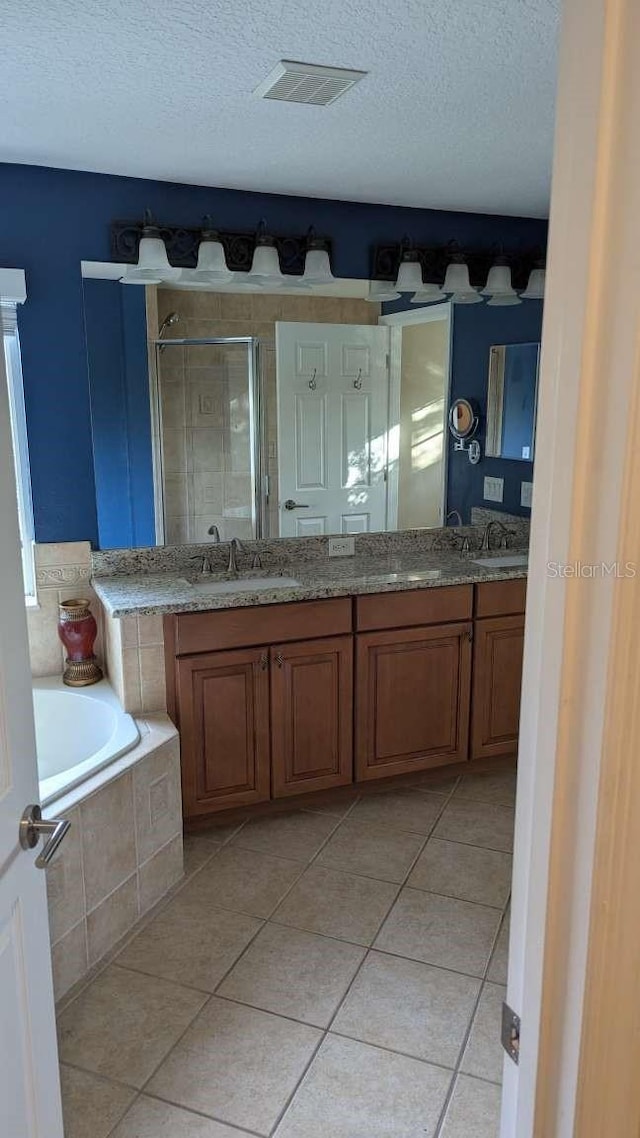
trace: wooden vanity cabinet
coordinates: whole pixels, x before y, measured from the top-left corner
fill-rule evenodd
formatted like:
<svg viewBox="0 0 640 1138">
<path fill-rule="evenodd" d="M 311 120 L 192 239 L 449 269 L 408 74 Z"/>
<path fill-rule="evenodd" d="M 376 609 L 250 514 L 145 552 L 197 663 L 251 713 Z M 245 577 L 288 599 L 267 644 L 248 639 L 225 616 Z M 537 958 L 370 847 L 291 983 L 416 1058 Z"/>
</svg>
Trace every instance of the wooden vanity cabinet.
<svg viewBox="0 0 640 1138">
<path fill-rule="evenodd" d="M 271 728 L 272 794 L 276 798 L 348 784 L 353 780 L 353 658 L 352 635 L 275 646 L 271 648 Z"/>
<path fill-rule="evenodd" d="M 476 586 L 475 622 L 470 759 L 475 760 L 516 754 L 518 742 L 524 639 L 526 580 L 517 579 L 510 581 L 488 583 Z"/>
<path fill-rule="evenodd" d="M 353 651 L 351 599 L 346 599 L 180 615 L 164 619 L 169 711 L 180 729 L 184 816 L 189 819 L 227 809 L 346 784 L 353 781 Z M 305 638 L 305 632 L 317 633 L 321 629 L 330 635 Z M 278 630 L 281 640 L 266 641 Z"/>
<path fill-rule="evenodd" d="M 473 592 L 472 586 L 455 586 L 447 588 L 356 598 L 356 779 L 370 780 L 467 760 L 471 679 L 472 606 Z"/>
<path fill-rule="evenodd" d="M 177 615 L 165 618 L 168 710 L 181 732 L 184 816 L 189 820 L 224 810 L 334 787 L 479 759 L 516 754 L 518 737 L 526 581 L 507 581 Z"/>
<path fill-rule="evenodd" d="M 253 804 L 270 799 L 269 683 L 268 656 L 262 647 L 232 651 L 222 651 L 182 657 L 176 661 L 176 673 L 182 761 L 183 808 L 185 816 L 190 818 L 228 808 Z"/>
</svg>

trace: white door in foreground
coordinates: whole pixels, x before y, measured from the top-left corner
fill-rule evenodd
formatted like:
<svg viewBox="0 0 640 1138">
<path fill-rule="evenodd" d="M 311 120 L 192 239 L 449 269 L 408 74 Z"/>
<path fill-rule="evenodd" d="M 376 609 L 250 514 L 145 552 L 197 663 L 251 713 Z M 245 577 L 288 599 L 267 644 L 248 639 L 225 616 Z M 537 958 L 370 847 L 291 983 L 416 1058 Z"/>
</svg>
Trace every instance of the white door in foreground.
<svg viewBox="0 0 640 1138">
<path fill-rule="evenodd" d="M 386 528 L 386 487 L 388 392 L 388 329 L 378 326 L 317 324 L 277 322 L 276 333 L 278 417 L 279 529 L 280 536 L 301 536 L 379 531 Z"/>
<path fill-rule="evenodd" d="M 0 350 L 0 586 L 0 1132 L 8 1138 L 59 1138 L 63 1136 L 45 882 L 45 874 L 33 864 L 38 851 L 24 851 L 19 842 L 19 822 L 26 805 L 39 802 L 31 685 L 16 506 L 16 492 L 11 443 L 7 390 L 3 354 Z"/>
</svg>

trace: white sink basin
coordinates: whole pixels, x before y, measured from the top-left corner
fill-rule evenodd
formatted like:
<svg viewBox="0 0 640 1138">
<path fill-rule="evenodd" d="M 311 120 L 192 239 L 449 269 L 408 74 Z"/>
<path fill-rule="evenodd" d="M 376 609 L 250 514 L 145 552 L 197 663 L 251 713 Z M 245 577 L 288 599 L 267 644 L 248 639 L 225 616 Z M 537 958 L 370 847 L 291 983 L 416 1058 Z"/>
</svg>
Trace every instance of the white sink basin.
<svg viewBox="0 0 640 1138">
<path fill-rule="evenodd" d="M 290 577 L 279 576 L 263 577 L 244 577 L 227 580 L 209 580 L 205 578 L 194 582 L 184 578 L 180 579 L 180 583 L 200 594 L 215 595 L 244 592 L 270 591 L 280 589 L 286 589 L 300 586 L 300 582 Z"/>
<path fill-rule="evenodd" d="M 494 568 L 524 567 L 528 565 L 528 554 L 508 554 L 474 559 L 472 563 L 483 567 Z"/>
</svg>

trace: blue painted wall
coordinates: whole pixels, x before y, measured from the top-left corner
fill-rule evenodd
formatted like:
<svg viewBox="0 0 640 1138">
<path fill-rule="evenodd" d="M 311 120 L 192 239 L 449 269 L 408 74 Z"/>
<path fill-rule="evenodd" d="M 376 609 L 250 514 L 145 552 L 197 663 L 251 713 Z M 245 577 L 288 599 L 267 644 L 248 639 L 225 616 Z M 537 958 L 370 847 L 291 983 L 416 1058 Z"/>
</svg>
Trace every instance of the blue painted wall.
<svg viewBox="0 0 640 1138">
<path fill-rule="evenodd" d="M 145 290 L 141 288 L 123 288 L 117 281 L 85 280 L 84 285 L 84 309 L 90 384 L 90 406 L 92 426 L 98 537 L 99 548 L 147 546 L 155 542 L 151 433 L 146 327 Z"/>
<path fill-rule="evenodd" d="M 412 209 L 242 192 L 19 165 L 0 165 L 0 264 L 26 269 L 28 298 L 19 315 L 37 541 L 98 540 L 80 260 L 109 260 L 109 223 L 115 218 L 139 218 L 146 206 L 164 223 L 198 225 L 207 212 L 221 229 L 252 229 L 263 216 L 276 232 L 305 232 L 310 225 L 333 238 L 335 274 L 343 277 L 368 278 L 372 245 L 401 239 L 406 233 L 421 244 L 439 244 L 449 240 L 490 248 L 496 242 L 515 249 L 545 244 L 547 223 L 538 220 Z"/>
<path fill-rule="evenodd" d="M 465 523 L 469 521 L 472 506 L 486 506 L 529 517 L 531 510 L 520 506 L 521 482 L 533 480 L 533 463 L 486 457 L 484 451 L 486 430 L 487 391 L 490 347 L 495 344 L 527 343 L 541 340 L 543 301 L 528 300 L 517 306 L 507 307 L 489 307 L 486 303 L 473 305 L 453 305 L 453 314 L 451 376 L 451 399 L 468 398 L 478 405 L 481 415 L 477 437 L 482 447 L 483 457 L 477 466 L 470 465 L 466 453 L 453 451 L 454 441 L 449 434 L 447 510 L 458 509 Z M 502 506 L 485 501 L 483 494 L 485 475 L 501 477 L 504 481 Z M 383 306 L 384 313 L 416 308 L 406 296 L 397 301 Z"/>
</svg>

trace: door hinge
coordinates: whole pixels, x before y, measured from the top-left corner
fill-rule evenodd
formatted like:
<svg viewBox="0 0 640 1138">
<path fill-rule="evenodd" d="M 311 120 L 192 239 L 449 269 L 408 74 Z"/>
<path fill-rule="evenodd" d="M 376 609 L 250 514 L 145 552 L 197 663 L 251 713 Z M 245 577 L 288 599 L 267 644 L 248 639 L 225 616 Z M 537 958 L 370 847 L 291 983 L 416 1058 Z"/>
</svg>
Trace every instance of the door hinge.
<svg viewBox="0 0 640 1138">
<path fill-rule="evenodd" d="M 387 370 L 389 370 L 390 366 L 390 354 L 388 351 L 385 355 L 385 362 Z"/>
<path fill-rule="evenodd" d="M 519 1062 L 520 1032 L 521 1022 L 520 1018 L 509 1006 L 505 1001 L 502 1005 L 502 1020 L 501 1039 L 502 1045 L 507 1054 L 517 1066 Z"/>
</svg>

